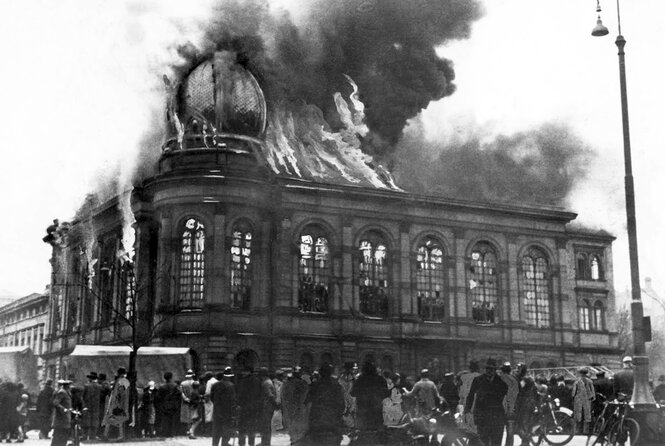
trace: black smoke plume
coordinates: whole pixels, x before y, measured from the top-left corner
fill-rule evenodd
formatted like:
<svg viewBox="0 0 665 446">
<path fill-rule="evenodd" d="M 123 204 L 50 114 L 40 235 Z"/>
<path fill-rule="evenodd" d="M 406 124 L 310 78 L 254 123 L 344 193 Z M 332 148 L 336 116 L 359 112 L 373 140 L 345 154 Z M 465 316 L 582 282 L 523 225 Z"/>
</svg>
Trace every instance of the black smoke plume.
<svg viewBox="0 0 665 446">
<path fill-rule="evenodd" d="M 423 141 L 421 131 L 407 131 L 405 137 L 395 155 L 406 162 L 398 163 L 393 173 L 399 185 L 411 191 L 463 199 L 562 206 L 572 188 L 585 178 L 589 163 L 594 153 L 570 128 L 558 123 L 548 123 L 534 130 L 496 138 L 492 141 L 485 143 L 477 136 L 459 144 L 445 144 Z"/>
<path fill-rule="evenodd" d="M 179 49 L 186 63 L 176 68 L 181 78 L 201 61 L 217 50 L 230 50 L 236 52 L 239 62 L 255 74 L 264 89 L 269 104 L 293 105 L 312 104 L 320 108 L 334 129 L 340 124 L 332 98 L 335 91 L 351 92 L 343 74 L 349 75 L 359 86 L 361 100 L 365 103 L 366 121 L 370 131 L 363 146 L 367 152 L 382 157 L 389 154 L 399 139 L 408 119 L 413 118 L 431 102 L 452 94 L 455 90 L 453 62 L 437 56 L 435 47 L 454 39 L 463 39 L 469 36 L 471 24 L 481 16 L 481 8 L 477 0 L 345 0 L 329 1 L 317 0 L 301 5 L 306 9 L 302 22 L 294 23 L 288 13 L 271 11 L 267 0 L 222 0 L 217 3 L 206 30 L 204 42 L 198 46 L 188 45 Z"/>
</svg>

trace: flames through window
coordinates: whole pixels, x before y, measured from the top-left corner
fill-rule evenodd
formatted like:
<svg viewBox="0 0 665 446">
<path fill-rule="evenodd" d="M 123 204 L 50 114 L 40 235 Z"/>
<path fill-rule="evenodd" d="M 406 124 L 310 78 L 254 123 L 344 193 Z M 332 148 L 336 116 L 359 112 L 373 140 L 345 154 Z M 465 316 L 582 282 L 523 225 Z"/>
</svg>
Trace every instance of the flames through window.
<svg viewBox="0 0 665 446">
<path fill-rule="evenodd" d="M 364 315 L 379 317 L 386 317 L 388 314 L 388 252 L 386 244 L 382 237 L 378 233 L 372 232 L 367 237 L 360 241 L 359 249 L 360 253 L 359 272 L 358 277 L 359 281 L 359 302 L 360 310 Z"/>
<path fill-rule="evenodd" d="M 205 278 L 205 229 L 203 224 L 198 220 L 194 218 L 189 218 L 185 223 L 181 238 L 180 268 L 179 273 L 179 306 L 182 308 L 200 308 L 203 302 Z"/>
<path fill-rule="evenodd" d="M 301 233 L 299 247 L 299 285 L 298 306 L 300 311 L 307 312 L 327 312 L 329 308 L 330 262 L 329 243 L 325 235 L 313 228 L 309 228 Z"/>
<path fill-rule="evenodd" d="M 247 224 L 242 223 L 234 225 L 232 236 L 230 252 L 231 256 L 230 269 L 231 267 L 230 276 L 231 280 L 230 284 L 231 290 L 232 307 L 246 310 L 250 307 L 252 283 L 251 270 L 252 272 L 252 232 Z"/>
</svg>

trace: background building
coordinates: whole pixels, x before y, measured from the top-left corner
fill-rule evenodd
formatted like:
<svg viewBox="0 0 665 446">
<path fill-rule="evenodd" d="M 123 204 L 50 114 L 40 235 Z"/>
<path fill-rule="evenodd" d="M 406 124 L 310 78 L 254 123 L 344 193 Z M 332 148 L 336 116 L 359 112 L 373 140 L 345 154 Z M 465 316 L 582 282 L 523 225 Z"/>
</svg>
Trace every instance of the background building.
<svg viewBox="0 0 665 446">
<path fill-rule="evenodd" d="M 48 332 L 49 306 L 49 289 L 43 293 L 36 293 L 17 299 L 10 303 L 0 307 L 0 347 L 29 347 L 35 355 L 40 355 L 46 351 L 45 336 Z M 44 362 L 41 358 L 37 358 L 37 375 L 40 380 L 45 378 Z"/>
<path fill-rule="evenodd" d="M 44 240 L 53 246 L 52 303 L 46 360 L 53 366 L 77 344 L 119 344 L 133 338 L 152 345 L 190 347 L 196 352 L 198 369 L 218 370 L 226 365 L 282 367 L 298 364 L 308 367 L 371 359 L 383 368 L 411 374 L 426 365 L 438 372 L 464 369 L 470 360 L 488 358 L 525 362 L 534 368 L 571 366 L 593 362 L 618 363 L 612 278 L 612 236 L 602 231 L 588 231 L 570 226 L 577 214 L 550 207 L 476 202 L 413 194 L 397 188 L 386 171 L 352 163 L 348 154 L 304 146 L 299 153 L 282 151 L 265 141 L 266 105 L 258 83 L 248 71 L 230 61 L 225 53 L 219 53 L 193 70 L 169 100 L 168 115 L 172 134 L 164 146 L 155 171 L 129 194 L 101 203 L 90 200 L 71 224 L 54 222 Z M 295 175 L 297 157 L 314 166 L 330 165 L 336 176 L 316 172 L 308 177 Z"/>
</svg>

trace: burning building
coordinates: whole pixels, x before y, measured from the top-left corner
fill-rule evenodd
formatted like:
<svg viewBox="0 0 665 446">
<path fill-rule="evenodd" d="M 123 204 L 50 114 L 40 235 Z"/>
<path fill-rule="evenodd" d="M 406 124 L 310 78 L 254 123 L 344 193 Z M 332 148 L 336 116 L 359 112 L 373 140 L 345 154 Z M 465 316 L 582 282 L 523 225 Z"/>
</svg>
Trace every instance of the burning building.
<svg viewBox="0 0 665 446">
<path fill-rule="evenodd" d="M 223 366 L 314 367 L 326 361 L 338 367 L 346 361 L 372 360 L 384 369 L 413 373 L 425 365 L 441 371 L 463 369 L 471 359 L 497 358 L 541 368 L 615 362 L 617 355 L 612 277 L 612 235 L 571 228 L 577 214 L 550 207 L 462 200 L 407 192 L 399 188 L 389 172 L 362 152 L 359 142 L 365 134 L 363 105 L 350 78 L 351 94 L 333 96 L 341 124 L 336 131 L 323 124 L 323 118 L 313 109 L 269 114 L 262 88 L 251 72 L 229 51 L 218 51 L 194 67 L 179 83 L 165 78 L 168 92 L 167 113 L 169 133 L 153 174 L 130 191 L 103 202 L 91 199 L 71 224 L 54 222 L 44 240 L 53 246 L 50 320 L 46 360 L 53 366 L 78 344 L 134 344 L 191 348 L 196 354 L 198 370 L 220 370 Z"/>
</svg>

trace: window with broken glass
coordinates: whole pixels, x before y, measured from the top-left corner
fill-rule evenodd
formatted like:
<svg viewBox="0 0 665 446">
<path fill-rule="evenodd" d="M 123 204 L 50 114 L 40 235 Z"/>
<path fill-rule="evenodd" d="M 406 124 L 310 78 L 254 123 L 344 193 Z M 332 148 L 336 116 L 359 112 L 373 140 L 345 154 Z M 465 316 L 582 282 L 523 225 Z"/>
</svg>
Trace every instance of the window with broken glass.
<svg viewBox="0 0 665 446">
<path fill-rule="evenodd" d="M 230 252 L 231 256 L 230 271 L 231 306 L 238 309 L 249 310 L 251 300 L 252 278 L 251 274 L 252 268 L 252 234 L 251 229 L 247 223 L 240 223 L 233 226 Z"/>
<path fill-rule="evenodd" d="M 480 242 L 474 246 L 471 255 L 469 266 L 469 288 L 471 296 L 472 311 L 472 317 L 475 322 L 479 324 L 493 324 L 498 322 L 498 285 L 497 256 L 492 246 L 488 243 L 484 242 Z"/>
<path fill-rule="evenodd" d="M 136 285 L 134 272 L 131 263 L 126 261 L 124 262 L 120 262 L 120 285 L 121 301 L 124 308 L 124 315 L 127 320 L 131 320 L 133 316 L 134 306 L 134 301 L 136 294 Z"/>
<path fill-rule="evenodd" d="M 185 223 L 181 237 L 181 244 L 178 281 L 178 307 L 184 309 L 194 309 L 201 308 L 203 303 L 205 279 L 205 229 L 203 224 L 195 218 L 188 218 Z"/>
<path fill-rule="evenodd" d="M 370 233 L 359 243 L 360 259 L 358 266 L 359 300 L 359 306 L 360 312 L 367 316 L 380 317 L 387 317 L 388 313 L 388 296 L 389 292 L 387 256 L 388 258 L 388 252 L 386 244 L 382 237 L 376 233 Z"/>
<path fill-rule="evenodd" d="M 550 327 L 550 297 L 549 274 L 548 260 L 543 252 L 536 248 L 530 248 L 522 259 L 522 270 L 521 278 L 525 313 L 527 325 L 543 328 Z"/>
<path fill-rule="evenodd" d="M 325 235 L 314 229 L 308 229 L 301 233 L 299 247 L 299 262 L 298 266 L 299 278 L 298 309 L 302 312 L 327 312 L 329 308 L 330 266 L 330 256 L 328 240 Z"/>
<path fill-rule="evenodd" d="M 117 241 L 113 239 L 104 240 L 101 251 L 101 258 L 99 264 L 99 292 L 100 302 L 98 307 L 100 324 L 104 326 L 111 322 L 113 310 L 116 279 L 116 263 Z"/>
<path fill-rule="evenodd" d="M 444 282 L 444 273 L 443 250 L 440 244 L 434 238 L 427 238 L 423 243 L 418 246 L 416 254 L 416 280 L 418 313 L 423 320 L 428 321 L 442 321 L 445 315 Z"/>
</svg>

